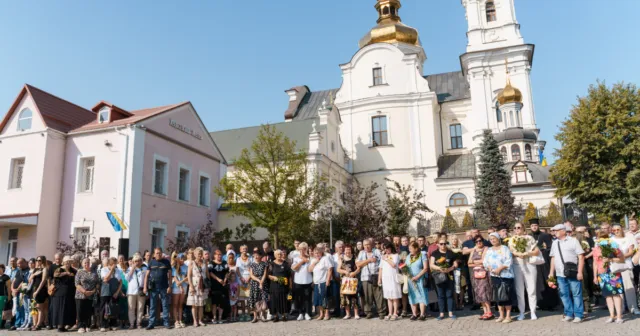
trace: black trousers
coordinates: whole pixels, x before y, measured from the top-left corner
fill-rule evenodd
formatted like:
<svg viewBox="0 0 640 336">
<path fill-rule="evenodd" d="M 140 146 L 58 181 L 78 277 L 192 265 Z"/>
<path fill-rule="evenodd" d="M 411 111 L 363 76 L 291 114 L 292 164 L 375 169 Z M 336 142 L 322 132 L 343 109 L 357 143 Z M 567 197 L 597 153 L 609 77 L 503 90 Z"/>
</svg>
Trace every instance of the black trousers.
<svg viewBox="0 0 640 336">
<path fill-rule="evenodd" d="M 89 328 L 91 324 L 91 318 L 93 314 L 94 310 L 92 304 L 93 306 L 93 300 L 89 299 L 76 299 L 76 308 L 78 323 L 78 328 Z"/>
<path fill-rule="evenodd" d="M 296 310 L 297 308 L 300 314 L 311 314 L 312 310 L 311 305 L 312 305 L 311 298 L 313 288 L 311 284 L 299 284 L 293 283 L 293 294 L 295 302 Z"/>
<path fill-rule="evenodd" d="M 112 317 L 107 319 L 103 316 L 108 305 L 112 302 L 113 298 L 110 296 L 100 296 L 101 317 L 102 315 L 101 324 L 101 328 L 117 327 L 117 318 L 118 314 L 117 309 L 117 305 L 113 305 L 113 308 L 117 311 L 112 311 L 111 314 Z"/>
</svg>

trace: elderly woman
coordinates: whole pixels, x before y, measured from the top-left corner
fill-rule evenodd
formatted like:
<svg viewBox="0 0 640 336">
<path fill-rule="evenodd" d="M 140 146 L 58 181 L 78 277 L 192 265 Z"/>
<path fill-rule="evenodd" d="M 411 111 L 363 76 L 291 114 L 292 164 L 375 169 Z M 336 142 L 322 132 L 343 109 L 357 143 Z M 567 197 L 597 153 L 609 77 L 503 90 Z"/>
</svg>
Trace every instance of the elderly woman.
<svg viewBox="0 0 640 336">
<path fill-rule="evenodd" d="M 470 271 L 472 285 L 474 296 L 474 302 L 482 306 L 484 313 L 480 318 L 480 320 L 490 320 L 494 318 L 491 309 L 492 292 L 491 287 L 490 278 L 483 266 L 483 260 L 487 250 L 487 248 L 484 244 L 484 238 L 478 234 L 473 239 L 475 245 L 469 257 L 468 263 Z"/>
<path fill-rule="evenodd" d="M 526 234 L 525 228 L 522 223 L 515 223 L 514 228 L 513 236 L 509 241 L 508 245 L 511 253 L 515 257 L 513 265 L 513 270 L 515 281 L 515 287 L 518 305 L 519 314 L 518 321 L 524 320 L 525 316 L 525 288 L 528 295 L 528 300 L 531 313 L 531 320 L 537 320 L 536 310 L 537 302 L 537 266 L 529 263 L 529 258 L 535 256 L 539 256 L 540 252 L 535 239 L 531 236 Z M 522 252 L 517 251 L 516 242 L 522 240 L 525 242 Z"/>
<path fill-rule="evenodd" d="M 344 255 L 341 256 L 338 262 L 337 272 L 340 273 L 343 278 L 354 278 L 358 275 L 360 271 L 355 262 L 356 257 L 354 255 L 352 246 L 346 245 L 344 248 Z M 341 294 L 341 305 L 347 315 L 343 319 L 348 319 L 351 317 L 350 312 L 352 310 L 356 320 L 360 319 L 358 311 L 357 294 Z"/>
<path fill-rule="evenodd" d="M 514 276 L 512 266 L 512 254 L 507 246 L 502 245 L 502 239 L 498 233 L 494 232 L 490 234 L 490 242 L 492 247 L 487 250 L 484 257 L 483 264 L 485 268 L 491 275 L 492 290 L 494 299 L 497 302 L 499 310 L 499 317 L 496 322 L 511 323 L 511 305 L 514 295 Z M 499 297 L 501 293 L 507 297 Z"/>
<path fill-rule="evenodd" d="M 93 314 L 93 302 L 97 297 L 98 286 L 100 285 L 100 280 L 98 276 L 91 268 L 91 263 L 89 258 L 84 258 L 81 263 L 81 268 L 76 274 L 74 283 L 75 287 L 76 310 L 78 311 L 78 332 L 81 333 L 88 332 L 90 327 L 91 317 Z"/>
<path fill-rule="evenodd" d="M 634 237 L 626 235 L 621 225 L 619 224 L 615 224 L 611 227 L 613 233 L 611 239 L 617 243 L 622 253 L 620 264 L 624 264 L 624 270 L 620 271 L 625 293 L 624 294 L 627 306 L 631 313 L 636 315 L 640 315 L 640 312 L 637 307 L 637 303 L 636 292 L 633 281 L 633 270 L 632 257 L 636 248 L 636 242 Z"/>
<path fill-rule="evenodd" d="M 458 266 L 454 253 L 448 249 L 446 235 L 441 235 L 437 242 L 437 249 L 431 253 L 430 262 L 431 271 L 432 270 L 438 298 L 438 304 L 440 313 L 436 320 L 442 320 L 445 316 L 445 309 L 447 309 L 451 319 L 456 319 L 454 312 L 453 297 L 454 285 L 452 273 Z"/>
<path fill-rule="evenodd" d="M 299 254 L 294 257 L 292 261 L 292 271 L 294 272 L 293 283 L 293 294 L 295 302 L 295 306 L 299 311 L 298 321 L 311 319 L 310 314 L 313 312 L 311 311 L 313 282 L 312 275 L 308 268 L 310 259 L 308 251 L 308 245 L 305 241 L 298 245 Z"/>
<path fill-rule="evenodd" d="M 229 306 L 229 291 L 226 285 L 226 275 L 228 274 L 229 270 L 227 262 L 222 259 L 222 253 L 219 249 L 214 252 L 214 259 L 209 265 L 209 275 L 212 283 L 210 295 L 211 299 L 213 318 L 212 323 L 216 324 L 216 315 L 217 313 L 217 323 L 219 324 L 223 323 L 222 317 L 224 309 Z"/>
<path fill-rule="evenodd" d="M 465 277 L 466 272 L 462 272 L 461 269 L 456 269 L 453 271 L 454 279 L 454 303 L 457 310 L 462 310 L 464 305 L 464 293 L 466 292 L 467 284 L 467 280 Z M 458 264 L 462 269 L 464 262 L 464 256 L 462 250 L 462 244 L 457 235 L 451 235 L 448 240 L 449 244 L 449 248 L 454 254 L 454 260 L 458 262 Z"/>
<path fill-rule="evenodd" d="M 204 285 L 204 280 L 209 277 L 206 263 L 203 259 L 204 252 L 202 248 L 198 246 L 193 253 L 193 260 L 189 263 L 187 275 L 189 290 L 187 298 L 187 305 L 191 306 L 194 324 L 194 327 L 203 326 L 205 325 L 203 321 L 203 308 L 205 299 L 208 294 L 207 290 Z"/>
<path fill-rule="evenodd" d="M 75 283 L 75 276 L 76 272 L 71 266 L 72 260 L 70 256 L 65 256 L 63 260 L 62 266 L 55 270 L 53 276 L 53 281 L 55 289 L 52 295 L 51 311 L 53 324 L 57 326 L 59 332 L 65 332 L 69 326 L 74 325 L 76 316 L 74 299 L 74 295 L 70 296 L 69 293 L 76 294 L 73 290 Z"/>
<path fill-rule="evenodd" d="M 617 322 L 615 323 L 623 323 L 623 293 L 624 295 L 623 281 L 620 272 L 612 272 L 610 267 L 611 263 L 617 263 L 624 262 L 623 254 L 619 250 L 618 257 L 610 259 L 602 256 L 602 252 L 600 247 L 597 243 L 593 249 L 594 269 L 594 273 L 593 282 L 601 287 L 602 291 L 602 296 L 605 297 L 610 316 L 605 323 Z M 605 232 L 601 232 L 598 236 L 602 239 L 609 239 L 609 235 Z"/>
<path fill-rule="evenodd" d="M 428 271 L 428 259 L 422 254 L 418 243 L 414 241 L 409 244 L 409 254 L 405 262 L 409 271 L 409 279 L 408 292 L 409 302 L 411 306 L 412 314 L 410 318 L 411 321 L 419 320 L 423 322 L 426 318 L 426 306 L 428 302 L 426 290 L 424 284 L 426 280 L 424 276 Z"/>
<path fill-rule="evenodd" d="M 288 306 L 288 302 L 287 298 L 290 290 L 291 282 L 290 284 L 291 268 L 286 260 L 286 255 L 282 250 L 278 249 L 274 253 L 275 260 L 270 264 L 269 269 L 268 276 L 270 280 L 271 310 L 270 312 L 274 317 L 273 322 L 277 322 L 281 319 L 283 322 L 287 321 Z"/>
<path fill-rule="evenodd" d="M 146 297 L 143 292 L 145 275 L 147 268 L 144 266 L 142 258 L 140 254 L 136 253 L 133 257 L 129 268 L 126 274 L 126 279 L 128 283 L 127 294 L 129 326 L 130 329 L 134 329 L 137 324 L 137 328 L 142 329 L 142 321 L 144 312 Z"/>
<path fill-rule="evenodd" d="M 236 267 L 239 278 L 239 292 L 238 309 L 244 312 L 244 314 L 240 315 L 240 320 L 244 321 L 248 321 L 249 319 L 247 306 L 247 302 L 249 294 L 250 270 L 250 266 L 252 262 L 252 259 L 248 252 L 248 245 L 241 245 L 239 255 L 236 261 Z"/>
<path fill-rule="evenodd" d="M 117 259 L 112 257 L 106 260 L 106 266 L 100 270 L 100 275 L 102 282 L 100 294 L 100 303 L 102 318 L 100 331 L 105 332 L 109 328 L 114 331 L 118 329 L 117 327 L 118 309 L 117 301 L 121 294 L 123 274 L 119 269 L 117 263 Z"/>
<path fill-rule="evenodd" d="M 253 309 L 254 313 L 254 318 L 251 323 L 256 323 L 260 318 L 263 322 L 267 322 L 266 317 L 267 301 L 269 300 L 268 287 L 269 282 L 267 276 L 268 266 L 267 262 L 263 260 L 264 255 L 262 251 L 256 248 L 253 255 L 254 261 L 250 267 L 250 277 L 251 279 L 250 288 L 249 307 Z"/>
<path fill-rule="evenodd" d="M 333 265 L 331 256 L 324 254 L 324 248 L 322 244 L 318 244 L 314 251 L 314 257 L 311 261 L 308 267 L 309 272 L 313 273 L 314 292 L 313 295 L 313 304 L 316 308 L 316 312 L 318 313 L 316 320 L 330 320 L 330 315 L 328 310 L 327 295 L 327 291 L 332 277 Z"/>
</svg>

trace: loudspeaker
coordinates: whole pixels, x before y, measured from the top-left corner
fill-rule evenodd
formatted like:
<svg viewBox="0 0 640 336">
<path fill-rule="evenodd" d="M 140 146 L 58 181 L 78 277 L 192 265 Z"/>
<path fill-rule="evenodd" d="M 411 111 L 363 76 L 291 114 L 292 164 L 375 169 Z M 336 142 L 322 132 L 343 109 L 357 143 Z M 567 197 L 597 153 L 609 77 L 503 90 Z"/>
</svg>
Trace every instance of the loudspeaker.
<svg viewBox="0 0 640 336">
<path fill-rule="evenodd" d="M 127 260 L 129 257 L 129 239 L 127 238 L 120 238 L 118 242 L 118 255 L 123 255 Z"/>
</svg>

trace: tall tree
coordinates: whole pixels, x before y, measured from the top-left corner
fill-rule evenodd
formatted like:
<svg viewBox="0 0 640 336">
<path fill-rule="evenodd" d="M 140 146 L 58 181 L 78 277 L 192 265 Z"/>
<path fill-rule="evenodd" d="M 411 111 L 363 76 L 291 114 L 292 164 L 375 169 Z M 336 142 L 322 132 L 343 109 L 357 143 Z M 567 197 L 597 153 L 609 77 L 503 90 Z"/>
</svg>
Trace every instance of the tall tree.
<svg viewBox="0 0 640 336">
<path fill-rule="evenodd" d="M 446 214 L 443 222 L 441 232 L 451 233 L 452 232 L 456 232 L 458 228 L 458 224 L 457 223 L 453 217 L 450 211 L 451 210 L 447 208 Z"/>
<path fill-rule="evenodd" d="M 592 213 L 605 215 L 617 222 L 624 215 L 640 212 L 640 111 L 640 92 L 634 84 L 617 83 L 610 89 L 602 82 L 589 86 L 587 97 L 579 97 L 577 104 L 573 106 L 568 119 L 564 121 L 556 138 L 562 146 L 554 153 L 557 159 L 551 172 L 551 176 L 559 196 L 568 196 L 579 206 Z"/>
<path fill-rule="evenodd" d="M 553 202 L 550 202 L 549 207 L 547 214 L 544 218 L 544 224 L 548 226 L 552 226 L 556 224 L 562 223 L 563 219 L 562 215 L 559 210 L 557 205 Z"/>
<path fill-rule="evenodd" d="M 232 171 L 221 182 L 216 192 L 226 200 L 235 200 L 229 204 L 233 214 L 249 218 L 254 225 L 268 230 L 276 246 L 280 246 L 279 236 L 283 235 L 289 239 L 298 228 L 309 228 L 311 221 L 311 216 L 323 206 L 332 194 L 333 188 L 326 185 L 326 179 L 321 173 L 309 168 L 306 152 L 297 150 L 295 143 L 271 125 L 263 125 L 260 130 L 250 149 L 245 148 L 234 162 Z"/>
<path fill-rule="evenodd" d="M 533 203 L 529 202 L 526 209 L 523 221 L 524 222 L 523 224 L 528 227 L 529 226 L 529 222 L 532 218 L 536 218 L 537 216 L 536 209 Z"/>
<path fill-rule="evenodd" d="M 419 221 L 424 220 L 424 213 L 428 212 L 432 212 L 424 202 L 425 196 L 423 192 L 415 191 L 411 185 L 403 185 L 396 181 L 385 179 L 393 184 L 384 191 L 386 195 L 385 210 L 387 217 L 386 227 L 388 235 L 406 235 L 410 224 L 413 219 L 417 219 Z"/>
<path fill-rule="evenodd" d="M 469 211 L 466 211 L 463 220 L 462 227 L 466 229 L 471 229 L 473 226 L 473 218 Z"/>
<path fill-rule="evenodd" d="M 474 207 L 475 211 L 479 218 L 484 224 L 499 225 L 507 225 L 514 221 L 515 216 L 514 198 L 511 193 L 511 178 L 504 166 L 504 160 L 498 148 L 498 144 L 490 130 L 485 130 L 480 152 L 480 172 L 476 188 L 476 202 Z"/>
</svg>

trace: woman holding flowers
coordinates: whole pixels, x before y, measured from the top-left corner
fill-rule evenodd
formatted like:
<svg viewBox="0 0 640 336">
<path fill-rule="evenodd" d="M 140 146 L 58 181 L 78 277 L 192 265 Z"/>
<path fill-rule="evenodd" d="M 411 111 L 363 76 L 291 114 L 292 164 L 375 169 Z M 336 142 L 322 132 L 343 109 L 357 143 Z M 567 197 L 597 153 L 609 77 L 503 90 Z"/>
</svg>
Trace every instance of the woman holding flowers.
<svg viewBox="0 0 640 336">
<path fill-rule="evenodd" d="M 405 262 L 409 277 L 408 296 L 412 311 L 411 321 L 419 320 L 423 322 L 426 318 L 426 304 L 428 303 L 427 298 L 426 291 L 424 284 L 426 280 L 424 276 L 428 271 L 428 265 L 427 258 L 422 254 L 418 243 L 414 241 L 409 246 L 409 253 L 410 253 Z M 419 316 L 418 313 L 418 306 L 419 308 Z"/>
<path fill-rule="evenodd" d="M 451 319 L 456 319 L 454 313 L 453 296 L 454 284 L 452 274 L 453 270 L 457 268 L 458 265 L 453 252 L 448 249 L 447 244 L 447 237 L 445 235 L 438 238 L 437 245 L 437 249 L 431 253 L 430 262 L 430 266 L 433 276 L 438 298 L 438 303 L 440 314 L 437 318 L 437 320 L 441 320 L 445 318 L 444 314 L 446 308 Z"/>
<path fill-rule="evenodd" d="M 472 286 L 474 294 L 474 302 L 482 306 L 484 313 L 480 318 L 480 320 L 490 320 L 494 318 L 491 309 L 492 292 L 491 287 L 490 278 L 483 266 L 483 260 L 485 253 L 486 255 L 487 248 L 484 244 L 484 238 L 478 235 L 473 238 L 475 245 L 473 250 L 470 254 L 468 263 L 470 270 Z"/>
<path fill-rule="evenodd" d="M 599 235 L 599 239 L 593 250 L 594 268 L 594 275 L 593 282 L 601 287 L 602 291 L 602 296 L 605 297 L 610 316 L 605 323 L 617 322 L 615 323 L 623 323 L 622 315 L 623 311 L 622 297 L 624 293 L 621 274 L 612 272 L 611 269 L 611 263 L 615 263 L 624 262 L 624 258 L 621 251 L 617 248 L 617 243 L 610 239 L 608 233 L 602 231 Z"/>
<path fill-rule="evenodd" d="M 523 321 L 525 317 L 525 286 L 528 296 L 528 300 L 531 313 L 531 319 L 536 321 L 537 291 L 536 287 L 537 279 L 537 266 L 530 263 L 529 258 L 535 256 L 539 256 L 540 252 L 537 246 L 537 243 L 533 237 L 525 234 L 525 229 L 523 223 L 516 223 L 514 226 L 514 233 L 509 242 L 509 249 L 514 257 L 513 269 L 518 307 L 520 314 L 517 321 Z"/>
<path fill-rule="evenodd" d="M 502 240 L 499 234 L 495 232 L 489 236 L 492 247 L 488 249 L 484 257 L 483 265 L 487 271 L 491 274 L 492 292 L 499 309 L 499 317 L 496 322 L 511 323 L 511 304 L 514 294 L 514 276 L 512 266 L 512 254 L 507 246 L 502 245 Z M 502 293 L 507 297 L 500 297 Z"/>
<path fill-rule="evenodd" d="M 344 248 L 344 255 L 340 257 L 337 270 L 341 275 L 342 277 L 349 278 L 355 278 L 360 271 L 360 270 L 356 265 L 352 246 L 346 245 Z M 356 320 L 360 319 L 357 302 L 357 294 L 341 294 L 341 305 L 345 312 L 345 320 L 351 318 L 350 310 L 353 310 L 353 313 Z"/>
<path fill-rule="evenodd" d="M 279 314 L 283 322 L 287 322 L 288 304 L 288 296 L 291 284 L 290 280 L 291 274 L 291 269 L 287 261 L 285 261 L 286 255 L 282 250 L 276 250 L 274 253 L 275 260 L 270 265 L 269 269 L 270 289 L 271 301 L 270 312 L 274 317 L 272 322 L 278 322 L 280 319 Z"/>
<path fill-rule="evenodd" d="M 635 238 L 632 236 L 627 236 L 620 224 L 615 224 L 611 226 L 613 234 L 611 238 L 618 246 L 622 254 L 620 264 L 620 273 L 622 280 L 625 293 L 624 297 L 631 313 L 636 315 L 640 315 L 640 312 L 637 307 L 636 293 L 633 280 L 633 270 L 632 257 L 635 251 L 636 245 Z"/>
<path fill-rule="evenodd" d="M 382 285 L 383 292 L 383 296 L 387 301 L 389 310 L 385 320 L 397 320 L 398 314 L 399 303 L 402 296 L 402 292 L 400 284 L 398 281 L 398 271 L 399 257 L 395 249 L 395 245 L 391 242 L 386 241 L 383 246 L 384 254 L 380 263 L 380 268 L 378 280 L 378 286 Z"/>
</svg>

